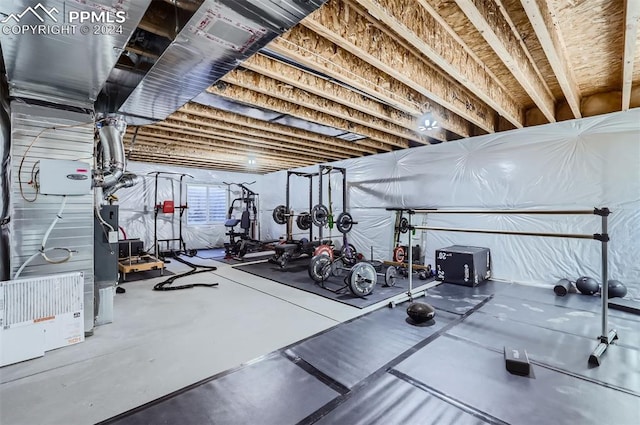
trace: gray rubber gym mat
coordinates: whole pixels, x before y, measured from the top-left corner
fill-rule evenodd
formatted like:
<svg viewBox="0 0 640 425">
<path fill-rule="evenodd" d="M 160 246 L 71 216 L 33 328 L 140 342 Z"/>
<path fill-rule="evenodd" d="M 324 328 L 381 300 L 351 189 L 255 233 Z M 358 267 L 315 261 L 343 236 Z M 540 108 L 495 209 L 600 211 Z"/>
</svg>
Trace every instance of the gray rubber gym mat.
<svg viewBox="0 0 640 425">
<path fill-rule="evenodd" d="M 353 295 L 349 289 L 345 288 L 339 293 L 335 293 L 323 288 L 309 277 L 308 272 L 309 257 L 290 262 L 283 270 L 277 265 L 268 262 L 235 266 L 236 269 L 305 291 L 312 293 L 359 308 L 364 308 L 406 292 L 408 288 L 408 279 L 397 279 L 395 287 L 383 287 L 384 276 L 378 276 L 378 283 L 372 293 L 363 298 Z M 328 288 L 337 289 L 343 286 L 343 277 L 332 277 L 324 283 Z M 428 281 L 418 281 L 423 284 Z"/>
<path fill-rule="evenodd" d="M 444 335 L 415 353 L 396 367 L 398 371 L 450 397 L 511 424 L 598 425 L 606 424 L 627 425 L 637 425 L 640 412 L 640 397 L 625 393 L 535 365 L 533 365 L 533 377 L 522 377 L 510 374 L 505 368 L 504 358 L 502 354 L 462 341 Z M 566 358 L 578 352 L 568 344 L 562 354 Z M 424 423 L 439 423 L 427 419 Z M 475 312 L 471 317 L 478 316 Z"/>
<path fill-rule="evenodd" d="M 404 303 L 393 309 L 384 308 L 350 322 L 346 323 L 291 348 L 290 351 L 333 379 L 346 387 L 350 388 L 414 345 L 460 317 L 450 313 L 438 311 L 431 326 L 415 326 L 407 323 L 406 307 L 409 303 Z"/>
<path fill-rule="evenodd" d="M 324 416 L 316 423 L 323 425 L 335 424 L 340 425 L 368 425 L 437 424 L 476 425 L 488 423 L 424 391 L 389 374 L 385 374 L 332 411 Z"/>
<path fill-rule="evenodd" d="M 499 318 L 484 313 L 482 309 L 473 314 L 460 324 L 448 331 L 449 334 L 460 337 L 497 350 L 502 350 L 504 346 L 519 347 L 527 351 L 531 359 L 568 372 L 640 394 L 640 351 L 612 344 L 603 356 L 602 364 L 598 367 L 589 367 L 588 362 L 589 356 L 598 343 L 595 337 L 587 338 Z"/>
<path fill-rule="evenodd" d="M 269 251 L 262 254 L 258 252 L 248 254 L 242 258 L 225 258 L 225 248 L 219 248 L 215 249 L 198 250 L 196 257 L 197 258 L 205 260 L 213 260 L 227 264 L 234 265 L 256 261 L 263 260 L 273 256 L 273 251 Z M 197 261 L 191 261 L 195 263 Z"/>
<path fill-rule="evenodd" d="M 453 313 L 462 315 L 473 308 L 488 297 L 512 285 L 508 283 L 490 281 L 486 281 L 475 287 L 470 287 L 447 283 L 442 283 L 435 287 L 428 290 L 427 293 L 426 302 L 438 309 Z"/>
<path fill-rule="evenodd" d="M 535 301 L 518 299 L 498 294 L 482 308 L 482 312 L 497 317 L 502 320 L 523 322 L 550 329 L 565 332 L 592 339 L 598 337 L 601 333 L 601 315 L 600 311 L 593 312 L 589 311 L 573 310 L 567 308 Z M 609 327 L 617 330 L 620 338 L 618 343 L 627 347 L 640 349 L 640 326 L 637 322 L 612 315 L 609 319 Z M 556 297 L 552 293 L 546 295 L 550 298 Z"/>
<path fill-rule="evenodd" d="M 565 296 L 561 297 L 555 295 L 552 288 L 544 288 L 513 284 L 499 294 L 517 298 L 531 300 L 577 310 L 582 310 L 595 312 L 599 312 L 603 309 L 600 296 L 590 296 L 576 293 L 572 293 Z M 635 321 L 640 323 L 640 316 L 625 312 L 609 309 L 609 315 Z"/>
<path fill-rule="evenodd" d="M 179 393 L 157 403 L 143 406 L 134 412 L 106 422 L 125 425 L 159 424 L 199 424 L 243 425 L 250 424 L 273 425 L 295 424 L 337 396 L 336 392 L 279 354 L 267 359 L 239 369 L 230 374 Z"/>
</svg>

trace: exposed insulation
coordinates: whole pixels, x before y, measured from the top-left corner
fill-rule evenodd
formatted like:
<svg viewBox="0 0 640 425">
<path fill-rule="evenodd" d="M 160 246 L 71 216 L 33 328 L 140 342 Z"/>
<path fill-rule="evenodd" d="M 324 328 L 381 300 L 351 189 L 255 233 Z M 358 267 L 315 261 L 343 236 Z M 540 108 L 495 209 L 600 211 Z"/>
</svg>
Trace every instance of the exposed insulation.
<svg viewBox="0 0 640 425">
<path fill-rule="evenodd" d="M 332 0 L 304 20 L 302 24 L 363 59 L 432 100 L 488 131 L 492 131 L 494 123 L 493 114 L 488 106 L 464 88 L 452 84 L 441 74 L 431 69 L 428 64 L 408 51 L 391 37 L 370 24 L 361 16 L 352 9 L 349 13 L 347 5 Z"/>
</svg>

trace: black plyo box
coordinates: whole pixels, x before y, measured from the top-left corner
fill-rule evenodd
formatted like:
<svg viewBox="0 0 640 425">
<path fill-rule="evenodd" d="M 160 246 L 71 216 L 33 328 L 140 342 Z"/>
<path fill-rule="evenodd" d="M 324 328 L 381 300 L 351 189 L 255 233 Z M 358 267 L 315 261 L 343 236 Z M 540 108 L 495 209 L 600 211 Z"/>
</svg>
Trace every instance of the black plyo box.
<svg viewBox="0 0 640 425">
<path fill-rule="evenodd" d="M 491 277 L 491 266 L 490 251 L 488 248 L 468 246 L 455 245 L 453 246 L 436 250 L 436 279 L 440 281 L 472 287 L 481 283 Z"/>
</svg>

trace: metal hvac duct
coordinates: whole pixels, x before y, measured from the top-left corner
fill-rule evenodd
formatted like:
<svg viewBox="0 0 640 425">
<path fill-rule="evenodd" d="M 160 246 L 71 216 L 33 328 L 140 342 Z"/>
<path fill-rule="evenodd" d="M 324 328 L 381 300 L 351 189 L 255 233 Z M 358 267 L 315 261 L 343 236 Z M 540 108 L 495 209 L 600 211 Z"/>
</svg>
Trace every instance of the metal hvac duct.
<svg viewBox="0 0 640 425">
<path fill-rule="evenodd" d="M 119 108 L 118 112 L 125 115 L 129 123 L 146 123 L 164 120 L 172 113 L 204 91 L 222 77 L 275 38 L 288 30 L 322 5 L 327 0 L 205 0 L 137 86 Z"/>
<path fill-rule="evenodd" d="M 9 227 L 10 211 L 10 197 L 11 191 L 10 182 L 11 178 L 10 174 L 11 164 L 11 133 L 10 131 L 11 125 L 9 113 L 9 107 L 6 102 L 7 96 L 6 85 L 3 79 L 0 82 L 0 281 L 10 280 L 10 231 Z"/>
<path fill-rule="evenodd" d="M 125 172 L 121 179 L 117 183 L 112 186 L 105 189 L 103 187 L 103 194 L 105 198 L 113 194 L 120 189 L 125 188 L 132 187 L 142 181 L 142 177 L 132 173 Z"/>
<path fill-rule="evenodd" d="M 123 140 L 126 128 L 126 122 L 119 116 L 105 118 L 99 122 L 98 134 L 100 139 L 98 158 L 99 156 L 98 168 L 94 176 L 94 186 L 102 187 L 104 197 L 111 195 L 121 188 L 131 187 L 141 181 L 134 173 L 125 173 L 126 165 L 125 150 Z"/>
<path fill-rule="evenodd" d="M 0 5 L 0 18 L 3 22 L 0 37 L 11 96 L 37 99 L 65 105 L 72 105 L 91 109 L 117 60 L 152 0 L 38 0 L 1 0 Z M 113 24 L 98 21 L 84 22 L 71 21 L 71 13 L 98 14 L 103 21 L 114 20 L 117 13 L 125 13 L 126 17 L 122 23 Z"/>
</svg>

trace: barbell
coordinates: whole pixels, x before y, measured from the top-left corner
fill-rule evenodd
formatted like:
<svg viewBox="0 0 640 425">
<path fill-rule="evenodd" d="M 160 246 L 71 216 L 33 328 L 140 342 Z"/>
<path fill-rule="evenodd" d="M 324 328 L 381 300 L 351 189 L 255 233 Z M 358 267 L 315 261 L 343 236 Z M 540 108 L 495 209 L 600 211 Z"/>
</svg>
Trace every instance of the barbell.
<svg viewBox="0 0 640 425">
<path fill-rule="evenodd" d="M 297 215 L 291 213 L 285 205 L 279 205 L 273 210 L 272 217 L 277 224 L 286 224 L 288 217 L 297 216 L 296 223 L 301 230 L 307 230 L 314 224 L 319 227 L 325 227 L 329 221 L 330 215 L 328 208 L 325 205 L 317 204 L 312 209 L 310 213 L 304 212 Z M 357 223 L 348 212 L 341 212 L 334 222 L 339 232 L 345 234 L 351 231 L 353 225 Z"/>
</svg>

